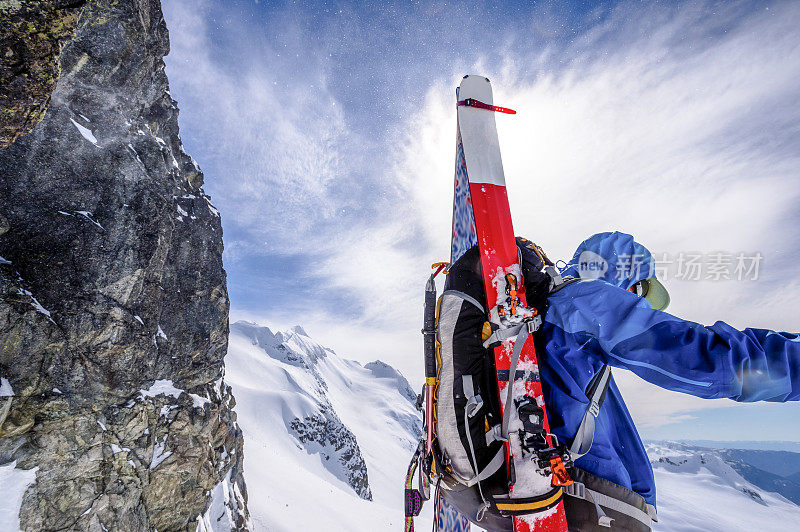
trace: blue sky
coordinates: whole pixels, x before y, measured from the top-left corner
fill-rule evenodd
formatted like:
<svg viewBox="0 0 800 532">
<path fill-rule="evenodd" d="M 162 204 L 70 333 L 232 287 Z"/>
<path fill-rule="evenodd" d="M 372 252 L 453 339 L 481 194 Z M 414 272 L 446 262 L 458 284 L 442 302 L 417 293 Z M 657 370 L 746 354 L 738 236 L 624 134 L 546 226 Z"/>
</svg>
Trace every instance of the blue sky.
<svg viewBox="0 0 800 532">
<path fill-rule="evenodd" d="M 800 5 L 789 2 L 517 2 L 490 3 L 416 2 L 390 3 L 164 0 L 164 10 L 171 37 L 171 52 L 166 59 L 172 94 L 179 103 L 182 141 L 206 173 L 206 188 L 222 214 L 233 319 L 252 319 L 279 328 L 297 324 L 344 356 L 364 361 L 381 358 L 401 369 L 416 387 L 422 380 L 419 330 L 422 288 L 430 262 L 448 257 L 455 128 L 454 88 L 464 73 L 480 73 L 493 80 L 496 102 L 519 110 L 517 116 L 497 118 L 516 231 L 542 244 L 553 257 L 568 259 L 579 242 L 595 232 L 616 229 L 629 232 L 656 253 L 761 253 L 764 257 L 758 281 L 665 280 L 673 296 L 671 313 L 706 324 L 721 319 L 734 325 L 800 331 L 798 267 L 800 175 L 800 34 Z M 755 439 L 741 430 L 758 425 L 761 439 L 800 439 L 800 405 L 737 405 L 728 401 L 703 401 L 657 389 L 619 370 L 615 376 L 645 437 Z"/>
</svg>

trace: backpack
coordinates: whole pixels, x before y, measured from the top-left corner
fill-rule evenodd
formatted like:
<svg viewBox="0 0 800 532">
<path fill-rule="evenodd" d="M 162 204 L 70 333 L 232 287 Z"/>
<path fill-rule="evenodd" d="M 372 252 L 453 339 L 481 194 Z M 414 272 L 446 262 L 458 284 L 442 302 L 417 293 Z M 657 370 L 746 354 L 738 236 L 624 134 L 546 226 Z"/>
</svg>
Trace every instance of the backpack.
<svg viewBox="0 0 800 532">
<path fill-rule="evenodd" d="M 426 287 L 426 317 L 423 332 L 426 344 L 426 384 L 417 402 L 419 410 L 425 409 L 425 433 L 410 464 L 406 480 L 406 530 L 413 530 L 413 517 L 419 513 L 423 501 L 429 499 L 431 481 L 436 481 L 437 501 L 440 495 L 471 521 L 488 530 L 510 530 L 511 516 L 532 511 L 503 510 L 495 504 L 498 499 L 508 501 L 508 482 L 502 426 L 503 417 L 498 392 L 498 378 L 491 349 L 500 332 L 489 320 L 485 306 L 486 298 L 478 249 L 475 245 L 447 269 L 443 293 L 436 302 L 434 278 L 443 265 L 431 276 Z M 517 237 L 519 260 L 523 275 L 527 306 L 537 309 L 535 329 L 532 333 L 537 352 L 543 353 L 543 343 L 538 326 L 546 313 L 549 295 L 578 279 L 563 279 L 541 248 L 524 238 Z M 603 401 L 610 377 L 610 370 L 604 366 L 587 389 L 589 407 L 571 449 L 559 442 L 559 447 L 548 451 L 565 457 L 565 463 L 571 467 L 571 459 L 581 456 L 589 450 L 594 431 L 594 420 Z M 413 488 L 414 472 L 419 472 L 418 489 Z M 541 511 L 558 503 L 560 496 L 552 505 L 535 510 Z M 597 506 L 598 516 L 605 515 Z M 573 489 L 563 489 L 568 495 Z"/>
<path fill-rule="evenodd" d="M 482 502 L 508 493 L 508 473 L 506 469 L 504 442 L 501 435 L 503 413 L 500 404 L 494 358 L 489 345 L 483 345 L 496 329 L 489 321 L 485 305 L 486 298 L 478 249 L 476 245 L 450 266 L 437 311 L 437 363 L 438 375 L 433 404 L 435 424 L 434 431 L 434 470 L 442 476 L 446 490 L 445 499 L 455 499 L 454 493 Z M 554 284 L 553 275 L 545 270 L 553 265 L 535 244 L 518 237 L 517 242 L 524 279 L 528 306 L 537 309 L 540 321 L 546 312 L 547 298 Z M 478 510 L 488 511 L 485 505 L 479 504 Z M 539 342 L 539 335 L 534 333 L 533 342 Z"/>
</svg>

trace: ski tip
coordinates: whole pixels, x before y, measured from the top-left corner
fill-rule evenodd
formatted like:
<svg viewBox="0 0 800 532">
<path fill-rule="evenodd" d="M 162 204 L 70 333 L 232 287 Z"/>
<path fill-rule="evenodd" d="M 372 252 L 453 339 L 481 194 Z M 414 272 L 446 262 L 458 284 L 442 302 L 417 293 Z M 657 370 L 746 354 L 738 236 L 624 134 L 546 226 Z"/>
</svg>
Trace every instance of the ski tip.
<svg viewBox="0 0 800 532">
<path fill-rule="evenodd" d="M 463 76 L 457 94 L 459 100 L 464 100 L 470 98 L 477 100 L 489 105 L 493 105 L 492 90 L 491 85 L 488 78 L 478 75 L 468 75 Z"/>
<path fill-rule="evenodd" d="M 463 76 L 462 80 L 469 78 L 477 79 L 481 79 L 485 81 L 486 83 L 490 83 L 490 81 L 487 77 L 478 75 L 471 74 L 467 74 Z"/>
</svg>

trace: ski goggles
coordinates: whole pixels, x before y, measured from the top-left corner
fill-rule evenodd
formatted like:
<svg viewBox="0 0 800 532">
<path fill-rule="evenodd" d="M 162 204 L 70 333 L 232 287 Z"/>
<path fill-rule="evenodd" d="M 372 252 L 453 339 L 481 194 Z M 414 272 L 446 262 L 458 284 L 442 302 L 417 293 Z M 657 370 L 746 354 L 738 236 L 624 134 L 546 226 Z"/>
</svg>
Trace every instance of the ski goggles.
<svg viewBox="0 0 800 532">
<path fill-rule="evenodd" d="M 637 282 L 628 290 L 647 300 L 654 309 L 663 311 L 667 308 L 670 302 L 670 298 L 666 289 L 660 281 L 653 277 Z"/>
</svg>

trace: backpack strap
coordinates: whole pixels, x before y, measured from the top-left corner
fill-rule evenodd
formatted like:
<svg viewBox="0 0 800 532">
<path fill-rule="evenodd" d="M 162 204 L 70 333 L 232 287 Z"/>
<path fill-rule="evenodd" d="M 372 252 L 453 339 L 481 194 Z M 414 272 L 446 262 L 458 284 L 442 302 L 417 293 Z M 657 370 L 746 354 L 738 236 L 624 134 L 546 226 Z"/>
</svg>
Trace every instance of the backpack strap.
<svg viewBox="0 0 800 532">
<path fill-rule="evenodd" d="M 563 277 L 556 267 L 551 265 L 545 266 L 545 272 L 547 273 L 551 280 L 549 295 L 554 293 L 566 286 L 575 282 L 580 281 L 580 278 L 567 277 Z"/>
<path fill-rule="evenodd" d="M 502 330 L 509 338 L 516 335 L 516 339 L 511 359 L 509 370 L 509 377 L 506 396 L 502 418 L 502 424 L 501 435 L 504 439 L 508 439 L 508 426 L 510 421 L 511 411 L 513 404 L 513 383 L 516 378 L 516 370 L 523 347 L 530 335 L 538 329 L 541 324 L 541 319 L 538 315 L 534 320 L 527 321 L 522 323 Z"/>
<path fill-rule="evenodd" d="M 518 337 L 522 329 L 528 327 L 528 323 L 533 323 L 533 328 L 531 332 L 536 331 L 542 323 L 542 319 L 540 315 L 536 315 L 531 321 L 522 323 L 511 327 L 497 329 L 483 342 L 483 346 L 487 348 L 492 344 L 501 342 L 513 337 Z"/>
<path fill-rule="evenodd" d="M 589 402 L 572 444 L 569 451 L 573 461 L 587 454 L 592 445 L 595 431 L 595 422 L 605 398 L 611 375 L 610 368 L 606 363 L 590 382 L 585 392 Z M 580 280 L 579 278 L 563 277 L 555 266 L 549 265 L 545 267 L 545 271 L 551 279 L 550 295 L 566 286 Z"/>
<path fill-rule="evenodd" d="M 473 486 L 479 482 L 487 479 L 501 468 L 505 463 L 505 454 L 504 449 L 502 446 L 486 467 L 473 477 L 471 479 L 463 480 L 459 479 L 459 482 L 469 487 Z"/>
<path fill-rule="evenodd" d="M 564 493 L 569 496 L 585 500 L 593 504 L 597 510 L 598 518 L 598 525 L 610 528 L 611 523 L 614 519 L 606 515 L 601 506 L 620 513 L 638 521 L 650 528 L 652 525 L 653 518 L 650 514 L 650 504 L 647 513 L 635 506 L 617 498 L 590 489 L 580 482 L 574 481 L 572 484 L 563 488 Z"/>
<path fill-rule="evenodd" d="M 587 407 L 572 444 L 569 451 L 573 461 L 587 454 L 591 447 L 593 442 L 595 430 L 595 420 L 599 414 L 600 409 L 604 401 L 611 377 L 611 369 L 606 363 L 597 374 L 592 379 L 587 387 L 586 395 L 589 400 Z"/>
<path fill-rule="evenodd" d="M 486 503 L 480 482 L 491 476 L 503 466 L 505 462 L 504 450 L 502 446 L 487 466 L 483 470 L 478 471 L 477 461 L 475 453 L 475 448 L 469 428 L 469 418 L 474 417 L 483 405 L 483 401 L 480 395 L 474 394 L 474 386 L 471 375 L 462 375 L 464 393 L 468 401 L 464 411 L 464 426 L 467 427 L 466 432 L 473 468 L 476 474 L 473 478 L 461 482 L 468 486 L 477 484 L 481 498 Z"/>
</svg>

